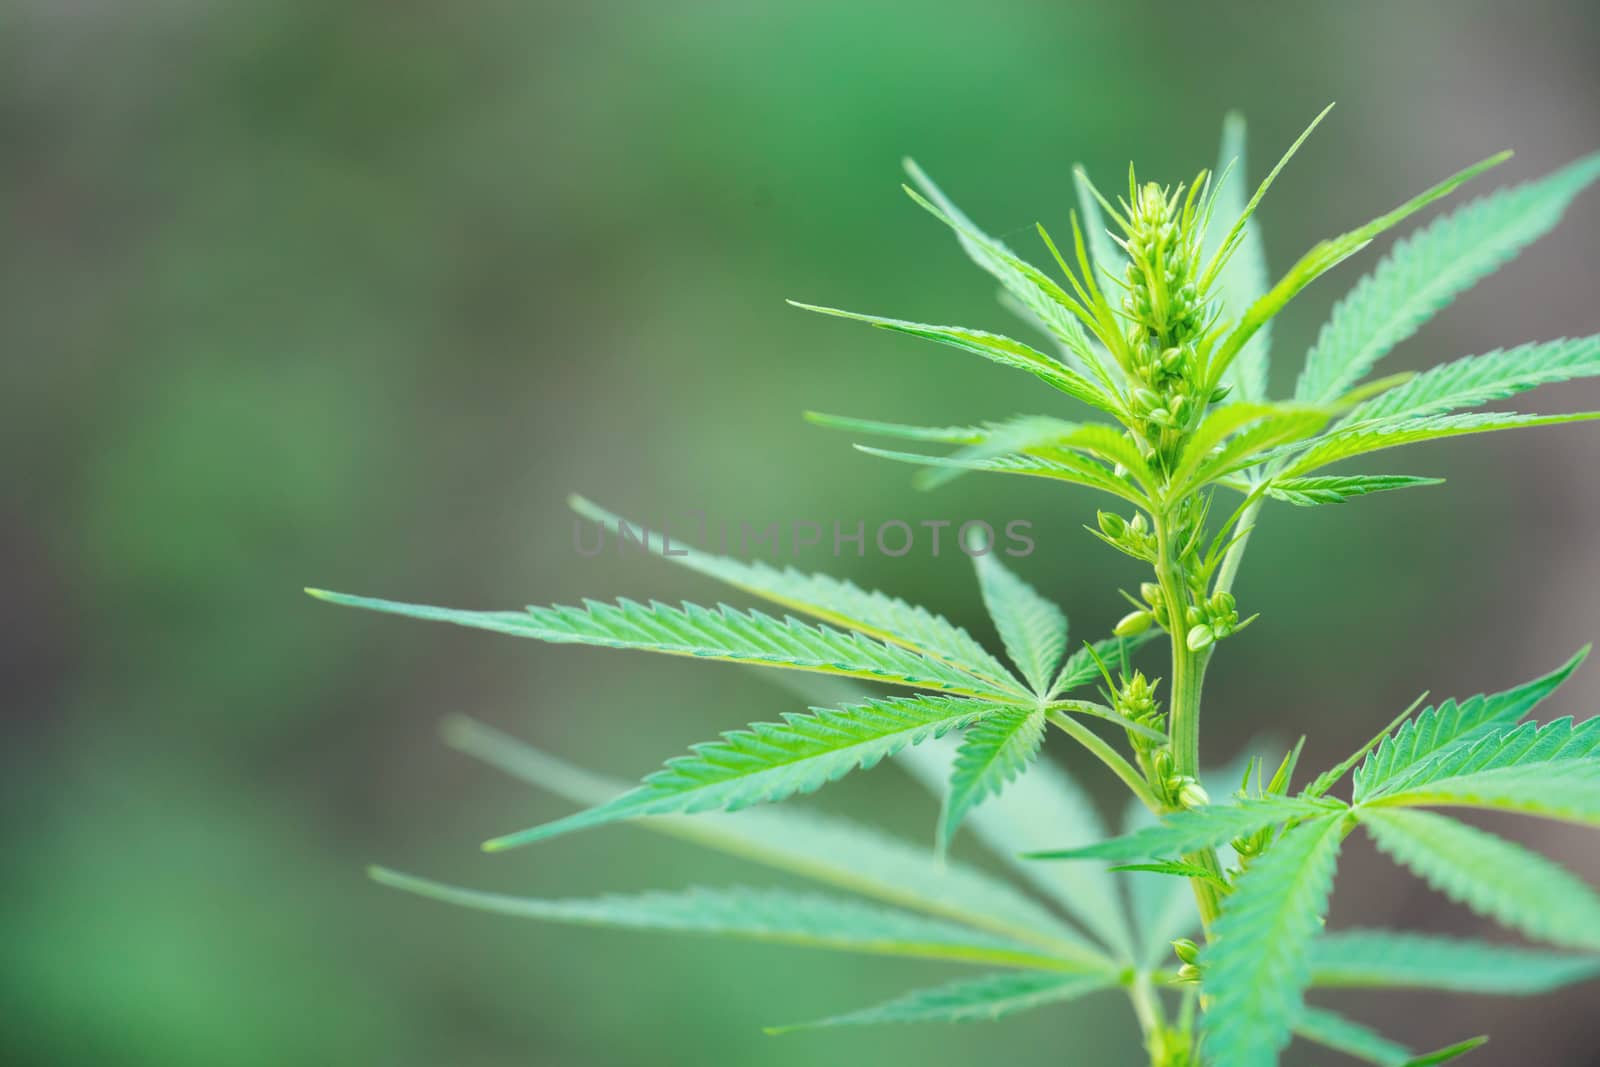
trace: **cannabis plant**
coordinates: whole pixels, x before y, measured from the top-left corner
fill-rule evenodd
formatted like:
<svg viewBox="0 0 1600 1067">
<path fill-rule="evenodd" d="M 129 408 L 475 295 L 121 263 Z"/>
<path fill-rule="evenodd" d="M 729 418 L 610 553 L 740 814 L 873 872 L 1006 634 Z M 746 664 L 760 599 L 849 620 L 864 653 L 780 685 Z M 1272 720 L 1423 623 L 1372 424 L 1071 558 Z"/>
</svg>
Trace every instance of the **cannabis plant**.
<svg viewBox="0 0 1600 1067">
<path fill-rule="evenodd" d="M 1527 721 L 1579 664 L 1583 651 L 1545 676 L 1498 692 L 1406 709 L 1356 754 L 1313 777 L 1299 773 L 1300 747 L 1211 776 L 1200 770 L 1202 689 L 1210 659 L 1253 621 L 1232 592 L 1246 546 L 1268 503 L 1312 508 L 1436 483 L 1435 479 L 1343 464 L 1416 442 L 1597 417 L 1511 413 L 1484 405 L 1548 383 L 1600 374 L 1600 336 L 1533 343 L 1459 359 L 1422 373 L 1368 379 L 1381 359 L 1451 300 L 1552 228 L 1569 203 L 1600 174 L 1600 154 L 1468 204 L 1403 240 L 1333 308 L 1285 401 L 1267 397 L 1270 322 L 1300 291 L 1378 236 L 1508 157 L 1496 154 L 1351 232 L 1316 244 L 1275 283 L 1269 281 L 1254 212 L 1307 131 L 1246 198 L 1243 122 L 1227 120 L 1218 170 L 1169 187 L 1128 176 L 1126 192 L 1108 198 L 1078 169 L 1069 241 L 1038 230 L 1054 270 L 1037 268 L 976 227 L 912 164 L 910 197 L 945 225 L 1054 351 L 991 333 L 799 305 L 936 341 L 1033 375 L 1076 404 L 1050 414 L 936 429 L 820 415 L 815 422 L 924 445 L 924 452 L 864 450 L 919 465 L 929 485 L 968 471 L 1004 472 L 1089 488 L 1109 498 L 1088 532 L 1150 570 L 1111 636 L 1070 648 L 1067 617 L 981 546 L 971 546 L 979 588 L 1010 663 L 938 614 L 833 578 L 667 546 L 664 557 L 795 614 L 626 601 L 479 613 L 316 592 L 328 601 L 552 642 L 645 650 L 831 676 L 829 700 L 696 746 L 632 788 L 615 786 L 468 720 L 449 724 L 450 743 L 587 807 L 576 814 L 488 841 L 492 853 L 625 820 L 828 884 L 849 896 L 738 888 L 575 899 L 531 899 L 470 891 L 378 869 L 377 881 L 431 898 L 531 919 L 705 933 L 982 965 L 985 973 L 805 1025 L 988 1019 L 1118 989 L 1133 1008 L 1151 1067 L 1273 1065 L 1293 1034 L 1380 1065 L 1444 1063 L 1479 1045 L 1477 1037 L 1421 1057 L 1358 1023 L 1305 1002 L 1308 988 L 1370 987 L 1529 995 L 1600 974 L 1600 895 L 1555 862 L 1440 811 L 1484 808 L 1600 826 L 1600 719 Z M 1358 828 L 1432 887 L 1556 951 L 1376 930 L 1323 929 L 1341 842 Z M 801 794 L 896 755 L 943 798 L 932 845 L 905 843 L 863 826 L 783 808 L 724 814 Z M 1131 793 L 1132 810 L 1113 837 L 1073 781 L 1036 757 L 1051 726 L 1101 764 Z M 965 823 L 1021 877 L 1015 885 L 945 855 L 948 842 Z M 1158 679 L 1130 665 L 1137 648 L 1157 638 L 1168 659 Z M 650 537 L 592 504 L 576 501 L 581 515 Z"/>
</svg>

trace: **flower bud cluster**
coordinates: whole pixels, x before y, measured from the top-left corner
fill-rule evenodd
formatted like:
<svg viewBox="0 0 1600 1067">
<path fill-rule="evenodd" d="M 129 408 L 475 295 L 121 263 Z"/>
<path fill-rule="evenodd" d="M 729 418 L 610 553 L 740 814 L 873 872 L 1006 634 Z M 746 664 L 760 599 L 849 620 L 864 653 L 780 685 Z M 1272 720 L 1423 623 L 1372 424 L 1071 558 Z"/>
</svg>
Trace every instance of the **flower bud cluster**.
<svg viewBox="0 0 1600 1067">
<path fill-rule="evenodd" d="M 1262 854 L 1271 843 L 1276 833 L 1271 827 L 1234 840 L 1230 843 L 1238 858 L 1241 868 L 1248 866 L 1250 862 Z"/>
<path fill-rule="evenodd" d="M 1216 641 L 1231 635 L 1244 627 L 1240 621 L 1234 597 L 1229 592 L 1220 591 L 1200 603 L 1189 606 L 1185 614 L 1185 643 L 1190 651 L 1199 652 L 1209 647 Z"/>
<path fill-rule="evenodd" d="M 1172 451 L 1183 434 L 1199 422 L 1205 406 L 1221 399 L 1223 391 L 1203 395 L 1197 346 L 1209 322 L 1210 308 L 1201 286 L 1201 232 L 1193 208 L 1193 192 L 1186 199 L 1184 186 L 1168 190 L 1151 182 L 1133 190 L 1123 247 L 1128 254 L 1122 311 L 1129 324 L 1124 368 L 1130 378 L 1129 411 L 1152 458 Z"/>
<path fill-rule="evenodd" d="M 1199 983 L 1202 976 L 1201 966 L 1199 962 L 1200 949 L 1196 942 L 1188 938 L 1181 938 L 1171 942 L 1174 953 L 1181 964 L 1175 979 L 1181 983 Z"/>
<path fill-rule="evenodd" d="M 1141 753 L 1141 761 L 1146 766 L 1147 778 L 1160 801 L 1170 810 L 1180 810 L 1203 807 L 1211 803 L 1210 796 L 1196 778 L 1190 775 L 1176 773 L 1174 761 L 1170 745 L 1163 745 Z"/>
<path fill-rule="evenodd" d="M 1142 513 L 1136 513 L 1130 520 L 1113 513 L 1101 511 L 1097 513 L 1098 530 L 1093 531 L 1104 541 L 1130 557 L 1152 563 L 1156 558 L 1158 543 L 1149 523 Z"/>
<path fill-rule="evenodd" d="M 1132 322 L 1144 328 L 1149 337 L 1178 347 L 1195 336 L 1204 328 L 1206 310 L 1194 268 L 1200 257 L 1200 235 L 1184 213 L 1183 187 L 1168 191 L 1155 183 L 1145 183 L 1137 192 L 1124 245 L 1129 259 L 1126 276 L 1127 288 L 1122 309 Z M 1180 351 L 1164 346 L 1155 350 L 1150 366 L 1158 374 L 1173 374 L 1184 359 Z"/>
<path fill-rule="evenodd" d="M 1122 717 L 1137 725 L 1146 727 L 1159 733 L 1165 730 L 1165 715 L 1154 693 L 1161 681 L 1150 682 L 1142 672 L 1136 670 L 1131 677 L 1124 678 L 1122 685 L 1113 696 L 1113 708 Z M 1131 736 L 1135 751 L 1147 752 L 1156 747 L 1156 743 L 1143 735 L 1134 732 Z"/>
<path fill-rule="evenodd" d="M 1116 625 L 1113 631 L 1116 636 L 1132 636 L 1146 631 L 1153 624 L 1170 631 L 1170 613 L 1167 608 L 1164 594 L 1160 586 L 1153 582 L 1143 582 L 1139 589 L 1145 606 L 1125 615 Z"/>
</svg>

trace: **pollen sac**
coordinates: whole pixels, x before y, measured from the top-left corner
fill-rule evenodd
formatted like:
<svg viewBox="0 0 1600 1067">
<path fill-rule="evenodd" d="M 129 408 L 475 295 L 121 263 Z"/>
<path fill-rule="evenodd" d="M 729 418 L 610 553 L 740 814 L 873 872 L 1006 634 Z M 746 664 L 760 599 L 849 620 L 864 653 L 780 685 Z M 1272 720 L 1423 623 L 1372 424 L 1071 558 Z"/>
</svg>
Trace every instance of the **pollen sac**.
<svg viewBox="0 0 1600 1067">
<path fill-rule="evenodd" d="M 1135 636 L 1148 630 L 1155 620 L 1153 615 L 1148 611 L 1140 610 L 1125 615 L 1116 625 L 1113 629 L 1114 636 L 1121 637 Z"/>
<path fill-rule="evenodd" d="M 1165 784 L 1168 796 L 1172 798 L 1177 807 L 1185 809 L 1204 807 L 1211 803 L 1209 795 L 1194 777 L 1186 776 L 1170 776 Z"/>
<path fill-rule="evenodd" d="M 1130 425 L 1149 447 L 1148 461 L 1161 464 L 1177 459 L 1183 438 L 1202 420 L 1206 408 L 1217 400 L 1216 390 L 1205 387 L 1200 349 L 1207 327 L 1215 318 L 1202 279 L 1203 210 L 1197 206 L 1197 188 L 1130 183 L 1130 200 L 1124 200 L 1124 247 L 1128 254 L 1121 311 L 1129 323 L 1126 348 L 1117 353 L 1132 387 L 1128 396 Z"/>
<path fill-rule="evenodd" d="M 1196 624 L 1188 630 L 1185 641 L 1187 649 L 1192 652 L 1199 652 L 1209 647 L 1214 643 L 1216 635 L 1214 630 L 1206 624 Z"/>
<path fill-rule="evenodd" d="M 1184 187 L 1168 190 L 1153 183 L 1145 183 L 1138 192 L 1132 213 L 1126 243 L 1129 257 L 1124 311 L 1156 347 L 1146 346 L 1150 362 L 1168 375 L 1178 370 L 1185 359 L 1181 346 L 1201 332 L 1207 314 L 1198 281 L 1200 235 L 1190 212 L 1185 211 Z"/>
<path fill-rule="evenodd" d="M 1116 514 L 1102 511 L 1097 514 L 1098 530 L 1104 540 L 1131 557 L 1147 561 L 1153 560 L 1157 549 L 1157 543 L 1143 514 L 1137 512 L 1131 519 L 1125 520 Z"/>
<path fill-rule="evenodd" d="M 1141 671 L 1135 671 L 1133 675 L 1125 680 L 1116 697 L 1115 703 L 1117 711 L 1126 718 L 1147 725 L 1152 724 L 1157 717 L 1159 706 L 1153 694 L 1157 683 L 1150 683 Z"/>
<path fill-rule="evenodd" d="M 1122 516 L 1100 510 L 1097 514 L 1097 522 L 1101 531 L 1105 536 L 1114 540 L 1122 538 L 1127 531 L 1128 525 Z"/>
</svg>

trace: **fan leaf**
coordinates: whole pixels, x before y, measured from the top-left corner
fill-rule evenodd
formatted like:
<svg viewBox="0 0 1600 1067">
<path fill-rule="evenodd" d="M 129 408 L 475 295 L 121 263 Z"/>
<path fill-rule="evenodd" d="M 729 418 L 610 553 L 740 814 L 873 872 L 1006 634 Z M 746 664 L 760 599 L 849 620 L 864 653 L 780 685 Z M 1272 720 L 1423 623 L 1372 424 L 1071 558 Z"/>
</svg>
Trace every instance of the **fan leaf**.
<svg viewBox="0 0 1600 1067">
<path fill-rule="evenodd" d="M 929 177 L 912 160 L 905 160 L 905 169 L 930 206 L 934 215 L 951 228 L 972 261 L 1000 282 L 1002 286 L 1029 314 L 1032 319 L 1049 333 L 1080 361 L 1080 368 L 1092 364 L 1087 338 L 1076 316 L 1062 300 L 1063 293 L 1039 271 L 1021 260 L 1002 242 L 984 233 L 948 199 Z"/>
<path fill-rule="evenodd" d="M 1053 698 L 1101 678 L 1101 663 L 1112 665 L 1126 663 L 1132 653 L 1156 637 L 1156 632 L 1148 631 L 1137 636 L 1108 638 L 1086 645 L 1068 656 L 1050 689 L 1050 694 Z"/>
<path fill-rule="evenodd" d="M 1054 970 L 1082 970 L 1080 965 L 1043 954 L 1029 947 L 953 923 L 827 895 L 768 889 L 693 889 L 677 892 L 652 892 L 585 899 L 537 899 L 465 889 L 375 867 L 368 873 L 381 884 L 450 904 L 517 917 L 590 926 L 706 934 L 870 954 L 928 958 Z"/>
<path fill-rule="evenodd" d="M 1458 295 L 1514 257 L 1522 248 L 1554 228 L 1571 200 L 1600 175 L 1600 155 L 1592 155 L 1539 180 L 1496 192 L 1462 207 L 1401 242 L 1337 304 L 1310 353 L 1295 390 L 1296 399 L 1313 402 L 1332 401 L 1365 376 L 1380 359 Z"/>
<path fill-rule="evenodd" d="M 883 449 L 857 444 L 856 448 L 861 452 L 881 458 L 935 468 L 1016 474 L 1062 481 L 1103 490 L 1143 508 L 1151 506 L 1148 498 L 1143 492 L 1114 474 L 1110 468 L 1089 458 L 1062 451 L 1045 458 L 1028 455 L 1006 455 L 989 458 L 965 459 L 958 456 L 945 457 Z"/>
<path fill-rule="evenodd" d="M 1002 879 L 952 860 L 939 861 L 926 849 L 849 820 L 783 805 L 725 813 L 640 818 L 635 825 L 889 904 L 952 919 L 1090 963 L 1107 962 L 1107 958 L 1064 921 Z M 484 725 L 458 717 L 445 726 L 447 743 L 521 780 L 581 805 L 601 805 L 628 791 L 628 783 L 599 777 Z"/>
<path fill-rule="evenodd" d="M 1492 412 L 1432 416 L 1396 425 L 1380 424 L 1334 431 L 1314 439 L 1283 473 L 1285 477 L 1301 477 L 1336 462 L 1400 446 L 1475 434 L 1513 429 L 1567 424 L 1600 418 L 1600 413 L 1589 412 L 1559 415 L 1538 415 Z"/>
<path fill-rule="evenodd" d="M 1360 812 L 1361 821 L 1381 850 L 1452 899 L 1536 939 L 1571 948 L 1600 950 L 1600 896 L 1565 868 L 1521 846 L 1445 816 L 1419 811 L 1371 809 Z"/>
<path fill-rule="evenodd" d="M 955 452 L 948 458 L 965 463 L 1005 456 L 1037 453 L 1063 441 L 1078 429 L 1078 424 L 1046 416 L 1021 416 L 994 425 L 981 440 Z M 934 467 L 918 473 L 913 482 L 920 489 L 932 489 L 943 485 L 966 472 L 966 468 L 951 465 Z"/>
<path fill-rule="evenodd" d="M 1357 406 L 1343 420 L 1344 426 L 1379 422 L 1394 423 L 1441 414 L 1502 399 L 1548 384 L 1600 375 L 1600 335 L 1532 344 L 1456 360 L 1431 369 Z"/>
<path fill-rule="evenodd" d="M 992 429 L 991 425 L 936 427 L 928 427 L 885 422 L 810 411 L 804 413 L 805 420 L 822 427 L 918 441 L 963 445 L 979 444 L 986 439 Z"/>
<path fill-rule="evenodd" d="M 868 768 L 905 747 L 969 725 L 985 715 L 1007 710 L 1006 706 L 942 697 L 875 699 L 833 710 L 815 709 L 809 714 L 787 714 L 782 723 L 757 723 L 744 730 L 725 733 L 720 740 L 692 746 L 690 755 L 674 758 L 635 789 L 599 807 L 487 842 L 484 848 L 496 851 L 640 816 L 733 810 L 813 791 L 859 767 Z"/>
<path fill-rule="evenodd" d="M 940 821 L 939 838 L 941 851 L 946 847 L 968 812 L 989 797 L 998 795 L 1005 786 L 1027 770 L 1036 757 L 1043 741 L 1046 716 L 1042 709 L 1016 708 L 988 716 L 966 731 L 953 765 L 950 789 Z"/>
<path fill-rule="evenodd" d="M 1379 235 L 1478 175 L 1509 158 L 1510 153 L 1502 153 L 1465 169 L 1413 198 L 1390 212 L 1338 237 L 1322 241 L 1314 246 L 1264 295 L 1250 306 L 1234 329 L 1219 346 L 1213 359 L 1217 381 L 1226 372 L 1234 357 L 1256 332 L 1309 284 L 1363 248 Z M 1304 393 L 1296 392 L 1296 400 L 1327 401 L 1338 395 Z"/>
<path fill-rule="evenodd" d="M 983 601 L 1008 653 L 1037 696 L 1047 695 L 1053 675 L 1060 666 L 1067 647 L 1068 621 L 1062 611 L 1002 564 L 991 550 L 973 557 Z"/>
<path fill-rule="evenodd" d="M 1524 766 L 1504 767 L 1416 784 L 1377 799 L 1367 805 L 1471 807 L 1506 811 L 1600 826 L 1600 760 L 1582 759 Z"/>
<path fill-rule="evenodd" d="M 724 582 L 786 608 L 891 644 L 898 645 L 977 677 L 988 686 L 1022 695 L 1011 673 L 964 630 L 935 613 L 880 592 L 864 590 L 849 582 L 821 574 L 806 574 L 791 568 L 777 569 L 759 562 L 747 563 L 668 542 L 661 533 L 662 558 Z M 627 521 L 578 496 L 570 499 L 574 510 L 593 521 L 614 523 L 619 529 Z"/>
<path fill-rule="evenodd" d="M 1217 275 L 1216 289 L 1226 319 L 1237 320 L 1269 290 L 1270 282 L 1259 223 L 1252 218 L 1245 224 L 1235 250 Z M 1241 115 L 1232 113 L 1225 117 L 1216 175 L 1215 214 L 1222 218 L 1237 218 L 1245 214 L 1247 181 L 1245 121 Z M 1241 348 L 1225 379 L 1234 385 L 1236 398 L 1243 401 L 1266 399 L 1270 326 L 1269 321 Z M 1210 259 L 1220 246 L 1220 239 L 1206 241 L 1205 259 Z M 1207 235 L 1220 232 L 1213 226 Z"/>
<path fill-rule="evenodd" d="M 1310 438 L 1323 428 L 1330 416 L 1325 410 L 1289 407 L 1285 405 L 1257 405 L 1241 403 L 1224 407 L 1202 424 L 1186 448 L 1183 462 L 1173 480 L 1176 492 L 1193 492 L 1210 483 L 1255 465 L 1271 450 Z"/>
<path fill-rule="evenodd" d="M 1580 955 L 1533 950 L 1479 941 L 1382 930 L 1354 930 L 1325 934 L 1312 947 L 1313 986 L 1331 988 L 1410 988 L 1481 994 L 1530 995 L 1548 992 L 1569 984 L 1600 977 L 1600 955 Z"/>
<path fill-rule="evenodd" d="M 1102 388 L 1078 372 L 1024 343 L 1005 336 L 969 328 L 919 323 L 808 304 L 790 300 L 790 304 L 803 310 L 864 322 L 877 327 L 946 344 L 976 354 L 999 364 L 1028 372 L 1060 391 L 1102 411 L 1115 412 L 1119 406 Z"/>
<path fill-rule="evenodd" d="M 1275 479 L 1266 489 L 1267 496 L 1299 506 L 1314 506 L 1347 502 L 1356 497 L 1410 487 L 1442 484 L 1444 479 L 1398 475 L 1352 475 Z"/>
<path fill-rule="evenodd" d="M 1600 751 L 1600 717 L 1576 724 L 1568 717 L 1542 725 L 1530 722 L 1517 725 L 1496 725 L 1485 728 L 1480 736 L 1460 741 L 1392 781 L 1388 792 L 1427 787 L 1433 783 L 1496 770 L 1530 767 L 1537 764 L 1563 764 L 1596 756 Z"/>
<path fill-rule="evenodd" d="M 1121 862 L 1178 858 L 1186 854 L 1218 847 L 1233 840 L 1294 819 L 1316 818 L 1345 809 L 1335 801 L 1309 800 L 1269 795 L 1244 799 L 1232 804 L 1214 804 L 1165 815 L 1159 824 L 1119 837 L 1079 847 L 1032 853 L 1031 858 L 1045 860 L 1099 859 Z"/>
<path fill-rule="evenodd" d="M 888 1023 L 991 1021 L 1026 1010 L 1069 1001 L 1097 991 L 1115 987 L 1119 983 L 1115 971 L 1089 974 L 1001 973 L 960 981 L 931 989 L 915 991 L 876 1006 L 807 1023 L 768 1028 L 770 1035 L 803 1030 Z"/>
<path fill-rule="evenodd" d="M 1303 991 L 1310 980 L 1309 947 L 1322 926 L 1344 829 L 1342 818 L 1326 818 L 1297 825 L 1278 840 L 1241 875 L 1212 930 L 1212 940 L 1202 954 L 1203 988 L 1212 1001 L 1202 1020 L 1208 1054 L 1214 1062 L 1232 1067 L 1274 1067 L 1303 1008 Z"/>
<path fill-rule="evenodd" d="M 1107 830 L 1094 803 L 1072 777 L 1047 760 L 1039 760 L 1003 793 L 969 812 L 965 824 L 976 838 L 1022 878 L 1114 951 L 1119 961 L 1131 961 L 1134 954 L 1132 934 L 1115 877 L 1095 865 L 1042 864 L 1023 859 L 1023 853 L 1064 840 L 1087 843 L 1102 838 Z M 957 750 L 954 740 L 947 738 L 902 751 L 897 760 L 941 800 L 947 795 Z"/>
<path fill-rule="evenodd" d="M 724 606 L 714 610 L 690 604 L 677 608 L 654 602 L 648 605 L 622 599 L 613 605 L 586 600 L 584 607 L 531 607 L 523 611 L 466 611 L 310 590 L 312 596 L 337 604 L 470 627 L 549 642 L 637 650 L 830 674 L 985 698 L 1013 699 L 1018 695 L 913 651 L 828 627 L 807 624 L 791 618 L 781 621 L 759 612 L 743 612 Z"/>
<path fill-rule="evenodd" d="M 1294 1033 L 1315 1043 L 1380 1067 L 1405 1067 L 1413 1060 L 1413 1053 L 1408 1049 L 1351 1020 L 1332 1012 L 1307 1006 L 1303 1009 L 1294 1028 Z"/>
<path fill-rule="evenodd" d="M 1478 694 L 1459 703 L 1451 699 L 1436 707 L 1427 707 L 1384 739 L 1354 773 L 1354 797 L 1358 802 L 1368 799 L 1405 780 L 1407 775 L 1458 744 L 1476 740 L 1487 730 L 1519 721 L 1562 685 L 1585 659 L 1590 649 L 1587 645 L 1556 670 L 1510 690 L 1492 694 Z"/>
</svg>

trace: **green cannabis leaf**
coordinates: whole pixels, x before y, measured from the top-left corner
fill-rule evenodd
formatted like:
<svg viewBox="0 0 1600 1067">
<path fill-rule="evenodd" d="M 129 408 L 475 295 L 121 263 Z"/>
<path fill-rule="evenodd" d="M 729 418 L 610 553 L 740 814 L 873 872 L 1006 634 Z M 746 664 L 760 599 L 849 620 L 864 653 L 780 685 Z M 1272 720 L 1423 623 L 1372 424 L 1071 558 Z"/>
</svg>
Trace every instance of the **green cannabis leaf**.
<svg viewBox="0 0 1600 1067">
<path fill-rule="evenodd" d="M 1571 948 L 1600 950 L 1600 897 L 1575 875 L 1551 861 L 1516 844 L 1448 817 L 1419 811 L 1372 809 L 1362 813 L 1361 822 L 1381 849 L 1452 898 L 1531 937 Z"/>
<path fill-rule="evenodd" d="M 1208 1053 L 1219 1063 L 1248 1067 L 1273 1064 L 1302 1011 L 1302 992 L 1310 980 L 1310 945 L 1320 926 L 1332 885 L 1335 865 L 1345 829 L 1341 818 L 1323 817 L 1292 828 L 1240 878 L 1213 929 L 1214 939 L 1204 956 L 1205 986 L 1214 1003 L 1204 1020 Z"/>
<path fill-rule="evenodd" d="M 952 923 L 824 895 L 765 889 L 694 889 L 677 893 L 660 892 L 579 900 L 541 900 L 457 888 L 375 867 L 370 873 L 376 881 L 401 890 L 463 906 L 518 917 L 573 924 L 611 926 L 633 929 L 711 934 L 860 953 L 987 963 L 1059 971 L 1075 969 L 1076 965 L 1021 943 Z"/>
<path fill-rule="evenodd" d="M 1352 930 L 1322 935 L 1311 947 L 1312 986 L 1324 988 L 1401 988 L 1442 990 L 1462 993 L 1526 995 L 1548 992 L 1569 983 L 1600 975 L 1600 957 L 1538 951 L 1477 941 L 1389 931 Z"/>
<path fill-rule="evenodd" d="M 1042 381 L 1040 414 L 976 413 L 959 426 L 808 413 L 814 424 L 899 444 L 859 451 L 918 467 L 912 484 L 931 491 L 966 473 L 1009 473 L 1089 490 L 1101 501 L 1088 532 L 1144 569 L 1109 637 L 1073 642 L 1066 612 L 981 546 L 964 544 L 1003 655 L 940 613 L 837 578 L 698 550 L 574 497 L 580 517 L 782 612 L 632 601 L 475 612 L 313 590 L 333 603 L 555 643 L 638 650 L 766 668 L 806 705 L 694 746 L 632 787 L 572 766 L 478 723 L 451 719 L 444 734 L 451 746 L 581 807 L 575 813 L 489 841 L 491 851 L 624 821 L 825 886 L 828 894 L 780 889 L 698 889 L 562 900 L 487 893 L 375 868 L 378 882 L 422 897 L 526 919 L 725 936 L 982 965 L 983 973 L 775 1032 L 879 1023 L 993 1019 L 1114 989 L 1127 998 L 1152 1067 L 1272 1067 L 1293 1035 L 1382 1067 L 1426 1067 L 1471 1053 L 1480 1037 L 1421 1054 L 1306 999 L 1324 988 L 1424 989 L 1527 996 L 1600 976 L 1600 894 L 1553 860 L 1454 817 L 1460 809 L 1498 810 L 1600 827 L 1600 718 L 1525 721 L 1579 667 L 1587 648 L 1551 673 L 1505 691 L 1407 709 L 1341 763 L 1304 777 L 1302 746 L 1256 746 L 1227 770 L 1201 772 L 1201 697 L 1211 657 L 1256 621 L 1233 587 L 1268 500 L 1315 508 L 1440 483 L 1436 477 L 1347 468 L 1346 463 L 1409 444 L 1598 419 L 1599 412 L 1536 414 L 1486 407 L 1555 383 L 1600 376 L 1600 335 L 1542 340 L 1455 359 L 1420 373 L 1370 379 L 1381 360 L 1451 301 L 1548 232 L 1600 172 L 1600 154 L 1469 203 L 1402 238 L 1332 309 L 1285 400 L 1269 396 L 1274 318 L 1321 275 L 1510 156 L 1504 152 L 1462 169 L 1406 202 L 1311 248 L 1278 277 L 1269 272 L 1258 213 L 1326 109 L 1254 185 L 1247 178 L 1244 120 L 1226 118 L 1217 169 L 1168 186 L 1137 176 L 1108 196 L 1081 167 L 1072 172 L 1076 209 L 1056 235 L 1037 227 L 1042 268 L 979 228 L 912 162 L 907 195 L 950 231 L 1035 339 L 794 302 L 797 308 L 935 342 Z M 1559 952 L 1382 930 L 1323 930 L 1342 840 L 1358 826 L 1390 857 L 1451 898 Z M 839 818 L 773 805 L 884 762 L 901 766 L 931 792 L 939 814 L 930 848 Z M 1108 771 L 1130 795 L 1115 837 L 1086 791 L 1046 748 L 1058 732 L 1076 761 Z M 970 846 L 988 849 L 1008 879 L 949 853 Z M 1147 675 L 1133 654 L 1157 640 L 1167 668 Z"/>
<path fill-rule="evenodd" d="M 894 1022 L 959 1022 L 996 1019 L 1022 1011 L 1072 1000 L 1103 989 L 1116 988 L 1116 974 L 1056 975 L 1031 973 L 1001 973 L 926 990 L 913 992 L 874 1007 L 830 1017 L 808 1023 L 768 1028 L 768 1033 L 777 1034 L 813 1029 Z"/>
</svg>

